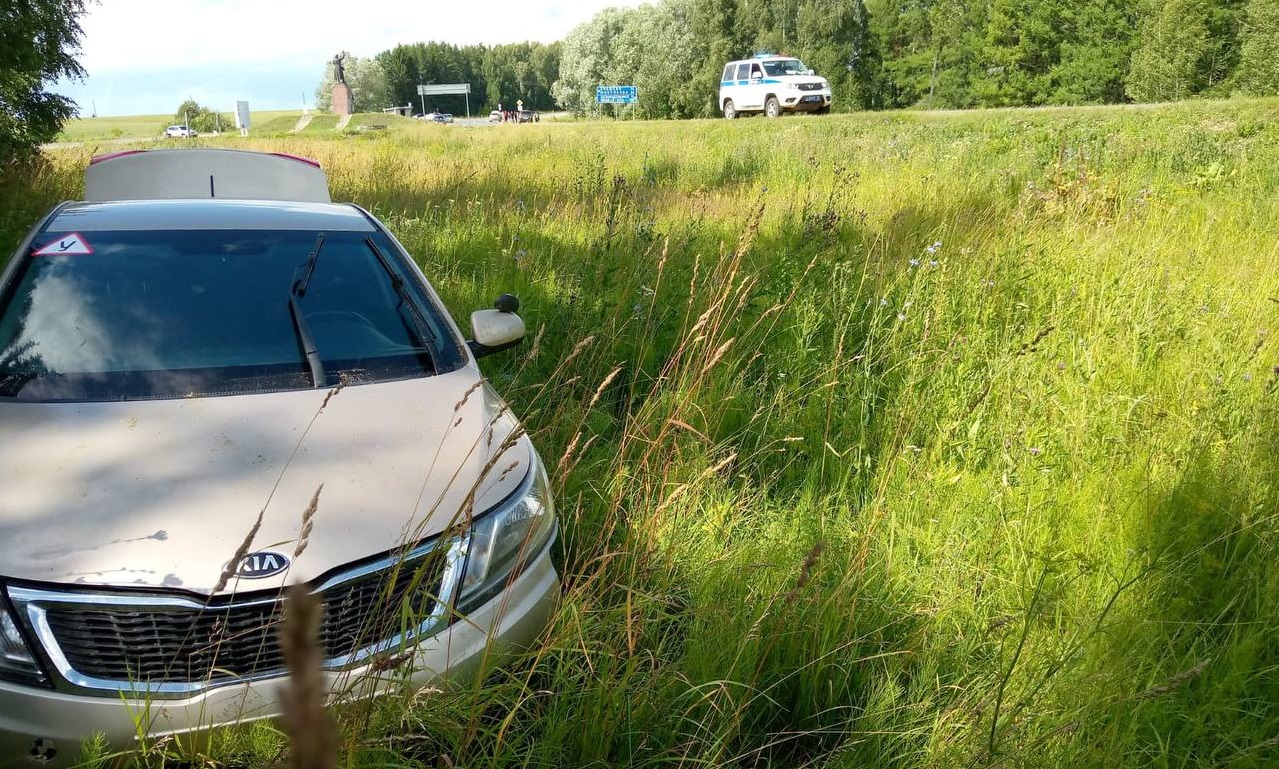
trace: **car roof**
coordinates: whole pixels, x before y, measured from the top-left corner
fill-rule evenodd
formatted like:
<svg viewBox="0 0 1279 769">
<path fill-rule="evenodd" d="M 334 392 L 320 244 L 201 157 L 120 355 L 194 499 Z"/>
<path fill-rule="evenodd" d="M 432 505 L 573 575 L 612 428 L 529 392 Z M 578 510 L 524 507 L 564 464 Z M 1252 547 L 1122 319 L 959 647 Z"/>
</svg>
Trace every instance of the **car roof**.
<svg viewBox="0 0 1279 769">
<path fill-rule="evenodd" d="M 315 161 L 293 155 L 207 148 L 162 150 L 131 150 L 94 157 L 85 172 L 85 201 L 98 201 L 174 199 L 236 199 L 327 202 L 331 201 L 326 174 Z M 181 130 L 183 126 L 169 126 Z"/>
<path fill-rule="evenodd" d="M 376 232 L 377 228 L 360 208 L 348 204 L 216 199 L 190 199 L 186 200 L 139 200 L 100 202 L 74 202 L 63 205 L 48 223 L 44 231 L 55 232 L 201 230 L 284 230 Z"/>
<path fill-rule="evenodd" d="M 786 61 L 799 60 L 798 57 L 775 55 L 777 56 L 758 57 L 754 57 L 747 59 L 736 60 L 728 62 L 725 66 L 747 63 L 758 63 L 780 61 Z"/>
</svg>

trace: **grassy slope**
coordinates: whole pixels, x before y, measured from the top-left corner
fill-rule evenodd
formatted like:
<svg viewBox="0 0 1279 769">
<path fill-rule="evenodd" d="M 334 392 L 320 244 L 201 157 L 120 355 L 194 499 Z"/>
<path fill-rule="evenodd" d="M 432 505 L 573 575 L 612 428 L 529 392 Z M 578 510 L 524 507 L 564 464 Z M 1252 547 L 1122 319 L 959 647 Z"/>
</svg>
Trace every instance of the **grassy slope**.
<svg viewBox="0 0 1279 769">
<path fill-rule="evenodd" d="M 266 120 L 254 121 L 253 126 L 253 133 L 258 134 L 263 134 L 284 133 L 292 131 L 302 117 L 297 114 L 289 114 L 275 117 Z"/>
<path fill-rule="evenodd" d="M 417 257 L 460 320 L 504 289 L 520 294 L 534 340 L 515 356 L 484 363 L 557 470 L 567 599 L 544 648 L 481 687 L 394 703 L 346 724 L 360 764 L 516 765 L 809 763 L 839 766 L 1269 766 L 1279 759 L 1279 568 L 1276 564 L 1279 355 L 1275 219 L 1279 173 L 1279 103 L 1245 102 L 1131 110 L 1068 110 L 708 122 L 569 125 L 263 140 L 251 146 L 316 156 L 329 171 L 335 195 L 374 209 Z M 39 201 L 73 189 L 77 152 L 62 153 L 36 187 Z"/>
<path fill-rule="evenodd" d="M 388 128 L 411 128 L 415 125 L 411 119 L 379 113 L 359 113 L 352 116 L 345 130 L 358 131 L 364 126 L 376 125 Z M 308 135 L 320 135 L 333 132 L 340 119 L 333 115 L 316 115 L 300 133 Z M 297 116 L 277 118 L 256 126 L 254 132 L 260 135 L 291 132 L 297 122 Z"/>
<path fill-rule="evenodd" d="M 119 138 L 148 138 L 161 136 L 165 128 L 173 123 L 173 115 L 139 115 L 141 116 L 81 118 L 68 121 L 56 141 L 88 141 Z"/>
<path fill-rule="evenodd" d="M 166 127 L 174 123 L 173 115 L 145 115 L 141 116 L 82 118 L 68 121 L 56 141 L 66 142 L 132 138 L 150 138 L 160 136 Z M 256 110 L 251 112 L 251 123 L 256 126 L 278 118 L 292 117 L 294 122 L 302 115 L 300 110 Z M 223 118 L 227 122 L 226 130 L 234 132 L 234 119 L 231 113 L 224 113 Z"/>
</svg>

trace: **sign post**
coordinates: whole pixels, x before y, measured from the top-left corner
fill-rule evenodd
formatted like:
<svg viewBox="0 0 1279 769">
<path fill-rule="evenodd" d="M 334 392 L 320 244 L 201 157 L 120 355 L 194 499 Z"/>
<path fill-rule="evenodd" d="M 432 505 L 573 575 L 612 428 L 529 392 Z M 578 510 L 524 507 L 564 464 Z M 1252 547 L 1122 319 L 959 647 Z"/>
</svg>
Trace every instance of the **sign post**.
<svg viewBox="0 0 1279 769">
<path fill-rule="evenodd" d="M 425 114 L 425 95 L 433 95 L 460 94 L 466 96 L 466 111 L 468 120 L 471 116 L 469 106 L 469 95 L 471 91 L 471 87 L 469 83 L 464 83 L 460 84 L 437 84 L 427 85 L 419 84 L 417 87 L 417 93 L 421 97 L 422 109 L 423 114 Z"/>
<path fill-rule="evenodd" d="M 240 131 L 241 136 L 247 136 L 250 126 L 250 122 L 249 101 L 236 101 L 235 124 Z"/>
<path fill-rule="evenodd" d="M 633 85 L 626 85 L 622 86 L 596 86 L 596 104 L 613 104 L 634 105 L 638 103 L 638 87 Z M 632 115 L 636 116 L 637 112 L 633 108 Z"/>
</svg>

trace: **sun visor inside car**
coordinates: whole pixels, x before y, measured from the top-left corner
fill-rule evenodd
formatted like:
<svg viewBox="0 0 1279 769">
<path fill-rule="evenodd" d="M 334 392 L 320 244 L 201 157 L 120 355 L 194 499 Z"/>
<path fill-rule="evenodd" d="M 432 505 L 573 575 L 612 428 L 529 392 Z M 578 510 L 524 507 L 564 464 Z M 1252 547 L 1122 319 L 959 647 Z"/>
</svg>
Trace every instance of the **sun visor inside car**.
<svg viewBox="0 0 1279 769">
<path fill-rule="evenodd" d="M 85 200 L 96 202 L 127 200 L 186 199 L 221 199 L 331 202 L 326 174 L 315 161 L 290 155 L 207 149 L 183 150 L 125 151 L 94 158 L 85 174 Z"/>
</svg>

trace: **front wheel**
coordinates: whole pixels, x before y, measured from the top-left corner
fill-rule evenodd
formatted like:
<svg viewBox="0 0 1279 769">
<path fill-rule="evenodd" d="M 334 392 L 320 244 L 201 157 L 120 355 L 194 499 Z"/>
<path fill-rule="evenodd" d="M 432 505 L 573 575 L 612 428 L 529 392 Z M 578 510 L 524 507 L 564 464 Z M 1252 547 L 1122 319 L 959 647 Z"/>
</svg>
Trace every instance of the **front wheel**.
<svg viewBox="0 0 1279 769">
<path fill-rule="evenodd" d="M 723 112 L 725 118 L 731 120 L 738 118 L 738 114 L 732 99 L 724 101 Z"/>
<path fill-rule="evenodd" d="M 776 118 L 780 116 L 782 112 L 780 104 L 776 97 L 769 96 L 765 105 L 765 114 L 770 118 Z"/>
<path fill-rule="evenodd" d="M 827 107 L 823 107 L 818 109 L 814 111 L 814 114 L 819 115 L 826 115 L 830 114 L 831 109 L 828 105 Z"/>
</svg>

